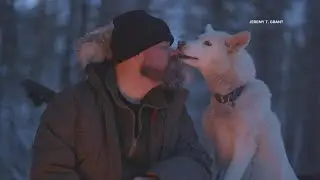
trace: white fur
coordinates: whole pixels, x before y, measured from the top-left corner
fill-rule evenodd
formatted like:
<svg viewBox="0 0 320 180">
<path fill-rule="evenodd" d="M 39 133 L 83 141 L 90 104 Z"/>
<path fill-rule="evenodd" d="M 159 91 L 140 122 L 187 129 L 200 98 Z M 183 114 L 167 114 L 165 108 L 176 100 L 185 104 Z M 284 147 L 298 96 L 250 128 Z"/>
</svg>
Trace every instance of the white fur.
<svg viewBox="0 0 320 180">
<path fill-rule="evenodd" d="M 84 69 L 87 64 L 94 62 L 101 62 L 106 59 L 111 59 L 112 57 L 112 53 L 110 49 L 111 37 L 113 29 L 113 23 L 109 23 L 109 24 L 103 27 L 98 28 L 93 31 L 86 34 L 81 38 L 80 39 L 77 46 L 78 54 L 77 52 L 78 57 L 77 58 L 79 63 Z"/>
<path fill-rule="evenodd" d="M 253 61 L 251 57 L 244 48 L 250 41 L 250 32 L 243 32 L 232 35 L 222 32 L 214 31 L 210 25 L 206 26 L 205 33 L 199 36 L 197 40 L 189 42 L 184 46 L 182 50 L 184 54 L 198 58 L 198 60 L 184 60 L 185 63 L 198 69 L 203 75 L 206 80 L 209 87 L 214 93 L 226 94 L 230 92 L 241 85 L 245 84 L 245 89 L 236 101 L 234 108 L 227 104 L 220 104 L 212 95 L 211 102 L 204 115 L 204 128 L 207 135 L 213 142 L 217 150 L 216 155 L 218 162 L 219 171 L 224 176 L 220 179 L 230 180 L 298 180 L 288 160 L 282 139 L 280 124 L 275 114 L 271 109 L 271 94 L 266 84 L 260 80 L 255 78 L 255 69 Z M 203 41 L 210 41 L 212 45 L 210 46 L 205 45 Z M 226 41 L 229 47 L 225 45 Z"/>
</svg>

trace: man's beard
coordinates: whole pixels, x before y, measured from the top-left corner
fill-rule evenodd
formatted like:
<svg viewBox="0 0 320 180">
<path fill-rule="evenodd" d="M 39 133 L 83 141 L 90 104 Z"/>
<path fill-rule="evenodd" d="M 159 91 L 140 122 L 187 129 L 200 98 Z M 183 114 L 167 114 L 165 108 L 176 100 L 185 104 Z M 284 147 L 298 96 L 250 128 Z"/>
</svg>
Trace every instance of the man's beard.
<svg viewBox="0 0 320 180">
<path fill-rule="evenodd" d="M 167 65 L 163 68 L 159 68 L 154 66 L 152 66 L 152 62 L 142 66 L 140 72 L 142 75 L 156 82 L 161 82 L 161 85 L 169 89 L 177 89 L 182 88 L 186 77 L 186 70 L 185 72 L 186 65 L 185 65 L 179 60 L 178 56 L 172 56 L 168 61 Z"/>
</svg>

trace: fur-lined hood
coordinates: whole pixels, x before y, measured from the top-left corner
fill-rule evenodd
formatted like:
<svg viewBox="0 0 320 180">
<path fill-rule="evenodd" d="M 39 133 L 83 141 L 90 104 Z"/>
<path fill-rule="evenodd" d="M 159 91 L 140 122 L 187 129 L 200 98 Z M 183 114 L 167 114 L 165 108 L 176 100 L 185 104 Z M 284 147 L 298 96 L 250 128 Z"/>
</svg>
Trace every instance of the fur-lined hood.
<svg viewBox="0 0 320 180">
<path fill-rule="evenodd" d="M 93 31 L 86 34 L 81 38 L 79 40 L 77 44 L 77 59 L 82 68 L 85 68 L 87 64 L 94 62 L 102 62 L 105 60 L 110 60 L 112 57 L 112 53 L 110 48 L 111 38 L 112 32 L 114 28 L 113 24 L 112 22 L 107 25 L 96 29 Z"/>
<path fill-rule="evenodd" d="M 112 39 L 111 37 L 114 26 L 112 22 L 107 25 L 99 28 L 93 31 L 88 33 L 81 38 L 80 39 L 77 46 L 78 51 L 78 55 L 77 59 L 82 68 L 85 69 L 88 64 L 93 63 L 97 63 L 107 61 L 112 61 L 112 52 L 110 48 L 111 43 Z M 184 65 L 178 60 L 178 56 L 174 56 L 171 60 L 176 59 L 169 64 L 169 69 L 176 69 L 169 71 L 172 73 L 168 73 L 166 78 L 163 81 L 167 87 L 176 88 L 182 87 L 183 85 L 191 80 L 191 76 L 187 69 L 186 65 Z"/>
</svg>

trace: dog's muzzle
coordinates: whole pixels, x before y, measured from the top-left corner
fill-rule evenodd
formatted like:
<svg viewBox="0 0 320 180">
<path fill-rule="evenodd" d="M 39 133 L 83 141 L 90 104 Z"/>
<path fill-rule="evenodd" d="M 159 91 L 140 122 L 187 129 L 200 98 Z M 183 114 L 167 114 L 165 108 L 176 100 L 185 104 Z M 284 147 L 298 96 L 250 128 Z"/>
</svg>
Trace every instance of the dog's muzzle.
<svg viewBox="0 0 320 180">
<path fill-rule="evenodd" d="M 186 41 L 178 41 L 177 45 L 178 43 L 178 50 L 182 50 L 185 45 L 186 45 Z"/>
<path fill-rule="evenodd" d="M 187 55 L 183 53 L 183 50 L 187 43 L 186 41 L 178 41 L 178 48 L 177 48 L 179 52 L 178 57 L 178 58 L 182 59 L 186 59 L 197 60 L 198 58 L 190 56 Z"/>
</svg>

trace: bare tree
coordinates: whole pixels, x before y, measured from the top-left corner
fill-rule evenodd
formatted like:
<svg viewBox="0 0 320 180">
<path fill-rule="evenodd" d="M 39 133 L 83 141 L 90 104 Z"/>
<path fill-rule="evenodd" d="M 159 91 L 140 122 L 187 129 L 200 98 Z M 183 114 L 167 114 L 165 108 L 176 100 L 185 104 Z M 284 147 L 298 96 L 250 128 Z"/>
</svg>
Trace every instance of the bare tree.
<svg viewBox="0 0 320 180">
<path fill-rule="evenodd" d="M 2 40 L 1 47 L 0 66 L 1 70 L 0 79 L 0 83 L 3 84 L 7 83 L 11 81 L 15 74 L 14 73 L 15 63 L 17 59 L 17 56 L 16 51 L 18 47 L 18 39 L 17 18 L 16 13 L 13 5 L 14 1 L 10 0 L 12 1 L 0 1 L 0 9 L 1 14 L 0 18 L 1 36 L 1 42 Z M 0 90 L 0 101 L 3 101 L 4 99 L 10 91 L 6 86 L 1 85 Z M 1 112 L 1 107 L 0 109 L 0 114 Z"/>
<path fill-rule="evenodd" d="M 296 66 L 292 66 L 290 96 L 286 97 L 289 101 L 287 105 L 289 117 L 287 125 L 293 129 L 290 133 L 295 140 L 291 143 L 293 150 L 294 163 L 299 174 L 306 175 L 319 175 L 316 179 L 319 178 L 320 168 L 320 142 L 316 137 L 320 136 L 319 128 L 320 126 L 320 110 L 319 112 L 320 104 L 319 92 L 320 88 L 319 84 L 320 82 L 319 61 L 320 51 L 319 53 L 320 37 L 318 31 L 320 24 L 318 19 L 316 18 L 319 14 L 319 9 L 317 8 L 320 4 L 318 1 L 304 1 L 306 4 L 305 12 L 306 12 L 305 22 L 302 27 L 305 32 L 302 36 L 296 30 L 295 35 L 294 42 L 296 46 L 293 60 Z M 306 46 L 301 46 L 302 43 Z"/>
<path fill-rule="evenodd" d="M 71 62 L 72 58 L 72 54 L 74 51 L 74 45 L 76 40 L 84 34 L 87 30 L 86 23 L 87 25 L 87 5 L 85 0 L 70 0 L 68 1 L 69 5 L 69 13 L 68 22 L 64 28 L 65 46 L 64 56 L 60 59 L 61 63 L 61 76 L 60 82 L 62 87 L 68 86 L 72 83 L 70 78 L 72 70 L 72 66 Z"/>
</svg>

